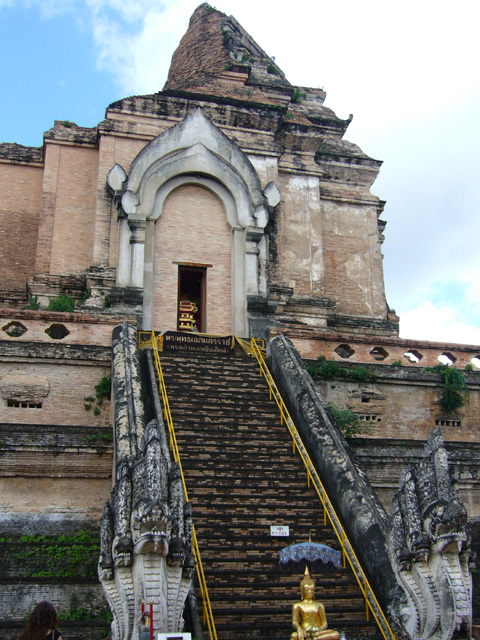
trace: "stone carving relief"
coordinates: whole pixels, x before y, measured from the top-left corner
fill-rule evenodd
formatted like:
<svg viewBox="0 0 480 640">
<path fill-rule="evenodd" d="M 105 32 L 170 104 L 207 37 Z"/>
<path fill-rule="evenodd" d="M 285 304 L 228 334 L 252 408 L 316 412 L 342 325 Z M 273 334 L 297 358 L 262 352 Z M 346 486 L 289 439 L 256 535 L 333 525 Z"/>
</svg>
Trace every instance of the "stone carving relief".
<svg viewBox="0 0 480 640">
<path fill-rule="evenodd" d="M 263 192 L 258 174 L 246 154 L 203 114 L 202 109 L 197 109 L 182 121 L 158 136 L 147 145 L 133 161 L 128 176 L 120 165 L 114 165 L 107 176 L 107 183 L 119 212 L 119 248 L 116 285 L 120 288 L 143 291 L 143 330 L 151 329 L 153 316 L 153 286 L 152 268 L 155 258 L 154 225 L 162 214 L 164 204 L 171 191 L 184 184 L 194 184 L 210 190 L 222 203 L 232 238 L 232 331 L 238 335 L 248 335 L 247 316 L 247 296 L 267 296 L 266 277 L 268 254 L 265 232 L 270 212 L 280 201 L 280 192 L 273 182 L 268 183 Z"/>
<path fill-rule="evenodd" d="M 114 332 L 113 357 L 113 377 L 115 412 L 115 482 L 110 501 L 105 504 L 101 521 L 101 536 L 98 569 L 100 579 L 113 615 L 112 640 L 138 640 L 142 613 L 142 600 L 148 608 L 153 602 L 153 625 L 155 633 L 178 633 L 182 631 L 184 605 L 191 586 L 195 563 L 192 548 L 192 518 L 190 504 L 185 501 L 180 469 L 177 463 L 171 465 L 163 424 L 154 419 L 143 428 L 143 405 L 136 390 L 140 381 L 135 330 L 124 325 Z"/>
<path fill-rule="evenodd" d="M 454 638 L 471 638 L 471 608 L 472 587 L 469 561 L 471 553 L 466 531 L 467 516 L 465 508 L 458 496 L 450 475 L 447 454 L 439 428 L 431 432 L 425 449 L 424 458 L 419 464 L 406 468 L 402 475 L 400 487 L 392 502 L 390 528 L 387 545 L 391 561 L 399 583 L 403 589 L 407 603 L 401 612 L 403 624 L 412 638 L 447 640 Z"/>
</svg>

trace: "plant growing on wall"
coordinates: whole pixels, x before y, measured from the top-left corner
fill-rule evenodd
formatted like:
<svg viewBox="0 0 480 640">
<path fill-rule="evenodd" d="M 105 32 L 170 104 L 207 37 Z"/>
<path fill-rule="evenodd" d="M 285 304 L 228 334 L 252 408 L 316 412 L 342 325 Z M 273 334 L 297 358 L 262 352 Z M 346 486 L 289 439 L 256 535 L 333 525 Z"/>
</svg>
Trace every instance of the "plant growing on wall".
<svg viewBox="0 0 480 640">
<path fill-rule="evenodd" d="M 306 94 L 298 89 L 295 89 L 292 95 L 291 100 L 293 103 L 298 103 L 302 100 L 306 99 Z"/>
<path fill-rule="evenodd" d="M 37 296 L 30 296 L 28 300 L 28 303 L 25 308 L 31 310 L 38 310 L 40 306 L 40 304 Z"/>
<path fill-rule="evenodd" d="M 94 407 L 94 414 L 99 416 L 100 412 L 100 406 L 102 405 L 105 398 L 110 399 L 111 393 L 111 375 L 106 375 L 101 378 L 98 384 L 94 386 L 95 394 L 95 398 L 91 396 L 86 396 L 84 399 L 84 406 L 85 410 L 89 411 L 93 403 L 96 399 L 96 405 L 98 405 Z"/>
<path fill-rule="evenodd" d="M 444 364 L 439 364 L 433 367 L 429 367 L 425 368 L 425 372 L 439 374 L 443 382 L 443 388 L 440 394 L 440 403 L 443 410 L 447 413 L 453 412 L 465 405 L 469 397 L 469 390 L 461 371 L 451 366 Z"/>
<path fill-rule="evenodd" d="M 339 427 L 346 438 L 354 438 L 361 434 L 371 431 L 372 426 L 363 422 L 357 414 L 347 409 L 343 409 L 330 402 L 327 404 L 327 408 L 338 427 Z"/>
<path fill-rule="evenodd" d="M 62 294 L 54 298 L 50 298 L 48 305 L 48 311 L 70 312 L 74 311 L 75 302 L 73 298 L 67 294 Z"/>
</svg>

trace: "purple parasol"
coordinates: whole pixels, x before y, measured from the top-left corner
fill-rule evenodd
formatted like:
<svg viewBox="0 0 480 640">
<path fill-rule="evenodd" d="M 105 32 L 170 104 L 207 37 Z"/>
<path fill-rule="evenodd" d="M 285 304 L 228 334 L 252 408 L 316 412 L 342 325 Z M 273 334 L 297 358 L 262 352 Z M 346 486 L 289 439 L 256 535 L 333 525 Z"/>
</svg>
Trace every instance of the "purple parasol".
<svg viewBox="0 0 480 640">
<path fill-rule="evenodd" d="M 341 552 L 333 549 L 326 545 L 309 541 L 288 546 L 281 550 L 279 556 L 279 562 L 282 567 L 292 572 L 302 573 L 307 565 L 312 572 L 318 573 L 333 572 L 341 568 L 342 564 L 341 557 Z"/>
</svg>

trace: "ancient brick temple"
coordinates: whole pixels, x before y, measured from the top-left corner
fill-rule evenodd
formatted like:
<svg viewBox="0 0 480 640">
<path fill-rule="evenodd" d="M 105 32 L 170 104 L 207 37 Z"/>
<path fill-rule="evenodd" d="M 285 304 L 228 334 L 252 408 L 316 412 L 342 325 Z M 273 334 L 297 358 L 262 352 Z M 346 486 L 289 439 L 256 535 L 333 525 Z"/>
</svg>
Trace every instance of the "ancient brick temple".
<svg viewBox="0 0 480 640">
<path fill-rule="evenodd" d="M 173 56 L 165 88 L 156 94 L 123 98 L 107 107 L 104 121 L 89 129 L 68 121 L 55 121 L 40 149 L 0 143 L 0 274 L 0 477 L 0 531 L 8 557 L 14 558 L 18 535 L 51 535 L 95 529 L 110 491 L 112 459 L 110 402 L 100 389 L 110 371 L 112 328 L 125 321 L 144 331 L 181 330 L 186 317 L 192 328 L 202 333 L 271 339 L 284 334 L 307 360 L 323 357 L 337 364 L 327 372 L 317 363 L 316 384 L 327 401 L 353 412 L 371 429 L 352 444 L 387 510 L 405 462 L 419 458 L 423 442 L 436 425 L 442 429 L 454 474 L 470 517 L 478 517 L 480 347 L 399 339 L 399 319 L 386 302 L 382 267 L 383 203 L 370 189 L 382 165 L 344 138 L 349 124 L 324 105 L 324 90 L 292 86 L 279 68 L 234 18 L 201 4 Z M 100 611 L 103 600 L 95 580 L 78 585 L 48 583 L 48 567 L 24 576 L 20 589 L 13 578 L 20 569 L 12 565 L 2 578 L 5 588 L 0 617 L 20 621 L 45 584 L 62 611 L 78 610 L 86 599 Z M 441 403 L 441 375 L 426 368 L 436 366 L 440 355 L 461 371 L 469 391 L 469 401 L 449 412 Z"/>
</svg>

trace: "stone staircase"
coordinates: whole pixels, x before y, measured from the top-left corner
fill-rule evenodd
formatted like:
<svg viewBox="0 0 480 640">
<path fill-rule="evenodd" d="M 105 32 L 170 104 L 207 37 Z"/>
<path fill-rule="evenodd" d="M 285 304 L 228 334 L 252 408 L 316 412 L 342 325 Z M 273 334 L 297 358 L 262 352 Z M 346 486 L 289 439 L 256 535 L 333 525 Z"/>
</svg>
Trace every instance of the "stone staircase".
<svg viewBox="0 0 480 640">
<path fill-rule="evenodd" d="M 177 354 L 160 354 L 189 498 L 192 504 L 195 526 L 219 640 L 272 640 L 289 638 L 291 631 L 291 606 L 300 596 L 299 585 L 302 575 L 285 573 L 278 564 L 279 551 L 285 546 L 310 539 L 340 549 L 331 527 L 323 525 L 323 510 L 314 490 L 308 487 L 305 470 L 298 454 L 294 455 L 290 436 L 285 425 L 281 425 L 278 410 L 259 371 L 256 361 L 249 357 L 237 346 L 231 355 Z M 375 624 L 366 621 L 365 604 L 352 572 L 347 568 L 336 573 L 313 576 L 317 584 L 316 595 L 325 605 L 329 626 L 345 633 L 348 638 L 373 638 L 379 635 Z M 289 526 L 290 537 L 271 537 L 270 525 Z"/>
</svg>

